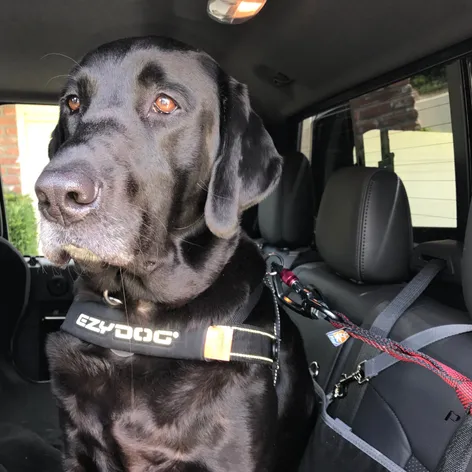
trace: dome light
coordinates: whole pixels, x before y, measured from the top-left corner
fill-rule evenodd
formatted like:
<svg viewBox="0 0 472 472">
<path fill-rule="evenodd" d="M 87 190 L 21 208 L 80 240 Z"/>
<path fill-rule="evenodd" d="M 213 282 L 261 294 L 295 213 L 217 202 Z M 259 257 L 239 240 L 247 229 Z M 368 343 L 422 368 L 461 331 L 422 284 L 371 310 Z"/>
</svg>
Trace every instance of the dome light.
<svg viewBox="0 0 472 472">
<path fill-rule="evenodd" d="M 230 24 L 239 24 L 249 20 L 258 14 L 265 4 L 267 0 L 209 0 L 207 11 L 211 18 L 221 23 Z"/>
</svg>

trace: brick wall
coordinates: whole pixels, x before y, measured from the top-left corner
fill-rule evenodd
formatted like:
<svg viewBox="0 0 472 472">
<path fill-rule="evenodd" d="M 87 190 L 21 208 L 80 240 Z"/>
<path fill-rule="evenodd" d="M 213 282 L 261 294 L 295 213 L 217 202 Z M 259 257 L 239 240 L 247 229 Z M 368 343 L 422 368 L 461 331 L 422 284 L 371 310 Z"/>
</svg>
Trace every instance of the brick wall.
<svg viewBox="0 0 472 472">
<path fill-rule="evenodd" d="M 373 129 L 384 130 L 417 130 L 422 129 L 418 120 L 419 115 L 416 106 L 417 93 L 412 86 L 409 79 L 405 79 L 357 98 L 350 102 L 354 136 L 355 149 L 358 163 L 362 163 L 365 159 L 364 144 L 363 134 Z"/>
<path fill-rule="evenodd" d="M 19 154 L 17 133 L 16 112 L 15 105 L 0 105 L 0 162 L 2 181 L 5 190 L 21 193 L 21 184 L 20 171 Z"/>
<path fill-rule="evenodd" d="M 415 107 L 417 94 L 411 85 L 409 79 L 406 79 L 364 95 L 351 101 L 351 109 L 355 134 L 362 134 L 370 130 L 375 129 L 406 130 L 417 130 L 421 128 L 418 119 L 418 112 Z"/>
</svg>

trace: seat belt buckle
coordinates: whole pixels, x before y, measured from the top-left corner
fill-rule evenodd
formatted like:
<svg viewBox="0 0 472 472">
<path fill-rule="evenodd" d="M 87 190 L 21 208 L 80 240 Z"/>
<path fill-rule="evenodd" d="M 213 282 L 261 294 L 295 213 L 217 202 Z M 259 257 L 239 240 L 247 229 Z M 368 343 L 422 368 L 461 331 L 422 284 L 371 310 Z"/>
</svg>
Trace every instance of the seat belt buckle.
<svg viewBox="0 0 472 472">
<path fill-rule="evenodd" d="M 351 383 L 356 382 L 359 386 L 369 381 L 369 379 L 365 374 L 364 367 L 365 361 L 360 363 L 357 367 L 356 371 L 348 375 L 343 373 L 339 382 L 335 385 L 333 393 L 333 398 L 336 399 L 343 398 L 347 395 L 348 391 L 348 387 Z"/>
</svg>

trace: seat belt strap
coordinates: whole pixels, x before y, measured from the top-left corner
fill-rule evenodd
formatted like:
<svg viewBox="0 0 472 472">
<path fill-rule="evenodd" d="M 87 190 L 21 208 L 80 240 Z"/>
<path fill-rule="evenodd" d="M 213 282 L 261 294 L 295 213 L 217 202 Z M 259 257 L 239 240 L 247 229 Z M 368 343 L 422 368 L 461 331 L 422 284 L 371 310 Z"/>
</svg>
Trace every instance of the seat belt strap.
<svg viewBox="0 0 472 472">
<path fill-rule="evenodd" d="M 441 340 L 472 331 L 472 324 L 453 324 L 434 327 L 428 329 L 415 334 L 405 339 L 401 344 L 413 350 L 419 350 Z M 399 362 L 399 359 L 392 357 L 386 353 L 382 353 L 365 362 L 363 368 L 366 379 L 371 379 L 390 367 Z"/>
<path fill-rule="evenodd" d="M 418 298 L 426 289 L 437 274 L 445 267 L 445 260 L 434 259 L 426 264 L 422 269 L 397 295 L 375 319 L 369 331 L 380 336 L 387 337 L 395 324 L 404 313 Z M 355 392 L 346 397 L 340 406 L 339 415 L 346 419 L 348 423 L 352 422 L 359 408 L 368 385 L 365 384 L 358 387 Z M 360 348 L 357 356 L 354 362 L 354 367 L 376 356 L 378 352 L 376 348 L 364 343 Z"/>
<path fill-rule="evenodd" d="M 350 443 L 363 452 L 390 472 L 406 472 L 404 469 L 395 463 L 377 449 L 372 446 L 354 433 L 350 427 L 340 420 L 331 417 L 327 411 L 329 405 L 329 401 L 325 393 L 319 384 L 312 378 L 315 392 L 321 401 L 321 406 L 320 417 L 327 426 Z"/>
<path fill-rule="evenodd" d="M 445 266 L 445 260 L 435 259 L 428 262 L 388 305 L 375 319 L 370 329 L 374 333 L 383 336 L 388 335 L 395 324 L 403 314 L 418 298 L 426 289 L 437 275 Z"/>
</svg>

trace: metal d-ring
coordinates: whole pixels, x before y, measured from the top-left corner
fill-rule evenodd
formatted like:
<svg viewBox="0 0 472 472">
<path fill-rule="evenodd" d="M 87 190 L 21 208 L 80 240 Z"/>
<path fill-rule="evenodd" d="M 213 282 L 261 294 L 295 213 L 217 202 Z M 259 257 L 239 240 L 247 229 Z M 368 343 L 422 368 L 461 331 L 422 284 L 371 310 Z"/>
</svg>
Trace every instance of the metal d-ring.
<svg viewBox="0 0 472 472">
<path fill-rule="evenodd" d="M 106 303 L 107 303 L 111 306 L 117 306 L 122 305 L 123 302 L 120 300 L 116 298 L 109 296 L 109 291 L 107 290 L 106 289 L 103 293 L 103 297 Z"/>
<path fill-rule="evenodd" d="M 320 368 L 318 362 L 316 361 L 312 361 L 309 366 L 309 369 L 311 373 L 313 378 L 316 379 L 318 376 L 320 372 Z"/>
<path fill-rule="evenodd" d="M 276 257 L 280 262 L 282 266 L 284 265 L 284 261 L 282 257 L 278 254 L 274 252 L 270 252 L 264 259 L 267 265 L 267 262 L 270 257 Z M 268 272 L 267 275 L 274 276 L 278 274 L 278 272 L 274 271 L 270 272 Z"/>
</svg>

